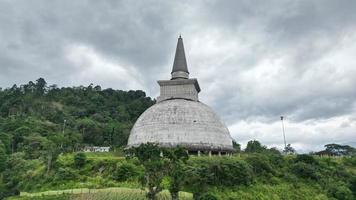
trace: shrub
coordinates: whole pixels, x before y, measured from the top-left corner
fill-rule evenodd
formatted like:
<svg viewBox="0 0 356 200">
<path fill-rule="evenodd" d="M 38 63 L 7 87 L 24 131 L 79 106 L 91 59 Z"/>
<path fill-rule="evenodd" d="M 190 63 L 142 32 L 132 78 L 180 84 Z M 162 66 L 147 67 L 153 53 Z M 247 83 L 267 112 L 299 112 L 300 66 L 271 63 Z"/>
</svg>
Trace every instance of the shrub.
<svg viewBox="0 0 356 200">
<path fill-rule="evenodd" d="M 267 148 L 260 143 L 260 142 L 256 140 L 253 140 L 248 142 L 246 147 L 245 150 L 246 153 L 261 153 L 265 151 L 266 151 Z"/>
<path fill-rule="evenodd" d="M 354 155 L 350 157 L 343 157 L 343 162 L 346 164 L 344 165 L 351 166 L 356 166 L 356 155 Z"/>
<path fill-rule="evenodd" d="M 205 193 L 207 194 L 204 194 L 197 198 L 199 200 L 218 200 L 216 199 L 218 198 L 213 195 L 209 193 Z"/>
<path fill-rule="evenodd" d="M 300 154 L 296 156 L 295 161 L 296 162 L 301 162 L 309 164 L 317 164 L 317 160 L 311 155 L 304 154 Z"/>
<path fill-rule="evenodd" d="M 215 186 L 229 186 L 244 185 L 248 185 L 252 183 L 253 177 L 253 173 L 251 167 L 245 161 L 232 158 L 215 158 L 211 159 L 201 159 L 197 160 L 190 166 L 189 175 L 186 176 L 190 179 L 194 176 L 200 176 L 195 179 L 200 180 L 208 185 Z"/>
<path fill-rule="evenodd" d="M 65 168 L 59 167 L 61 168 L 57 168 L 59 169 L 57 170 L 55 179 L 60 180 L 58 181 L 63 180 L 75 180 L 77 177 L 76 172 L 72 169 L 67 167 Z"/>
<path fill-rule="evenodd" d="M 85 153 L 80 152 L 80 153 L 75 154 L 74 159 L 74 163 L 75 167 L 79 168 L 84 166 L 86 162 L 87 159 Z"/>
<path fill-rule="evenodd" d="M 352 192 L 353 190 L 353 195 L 356 196 L 356 174 L 354 174 L 350 180 L 350 188 Z"/>
<path fill-rule="evenodd" d="M 266 156 L 267 155 L 258 154 L 254 154 L 256 155 L 252 155 L 246 158 L 247 163 L 251 165 L 254 173 L 257 175 L 261 175 L 274 174 L 274 171 L 270 163 L 270 162 Z"/>
<path fill-rule="evenodd" d="M 123 162 L 125 163 L 119 163 L 117 166 L 113 176 L 113 179 L 119 181 L 126 181 L 130 179 L 136 178 L 140 174 L 140 170 L 137 166 L 133 164 L 128 162 Z"/>
<path fill-rule="evenodd" d="M 294 174 L 302 178 L 308 178 L 313 179 L 315 180 L 319 178 L 319 175 L 317 171 L 313 165 L 307 164 L 303 162 L 296 162 L 292 167 L 292 169 L 291 169 Z"/>
<path fill-rule="evenodd" d="M 272 167 L 272 169 L 279 168 L 283 168 L 286 164 L 286 162 L 282 155 L 278 154 L 268 154 L 268 158 L 270 163 L 271 163 Z M 275 169 L 274 171 L 276 171 Z"/>
<path fill-rule="evenodd" d="M 213 183 L 218 186 L 221 185 L 227 186 L 242 185 L 249 185 L 252 181 L 253 174 L 252 171 L 251 167 L 244 161 L 240 160 L 228 159 L 224 158 L 226 159 L 220 159 L 219 162 L 215 162 L 210 165 L 210 172 L 214 174 L 214 179 Z"/>
<path fill-rule="evenodd" d="M 354 199 L 353 196 L 352 191 L 347 187 L 345 183 L 341 182 L 339 182 L 337 183 L 332 185 L 328 190 L 328 195 L 335 198 L 339 200 L 350 200 Z"/>
<path fill-rule="evenodd" d="M 6 159 L 7 161 L 7 156 L 5 146 L 0 139 L 0 172 L 1 172 L 5 169 Z"/>
</svg>

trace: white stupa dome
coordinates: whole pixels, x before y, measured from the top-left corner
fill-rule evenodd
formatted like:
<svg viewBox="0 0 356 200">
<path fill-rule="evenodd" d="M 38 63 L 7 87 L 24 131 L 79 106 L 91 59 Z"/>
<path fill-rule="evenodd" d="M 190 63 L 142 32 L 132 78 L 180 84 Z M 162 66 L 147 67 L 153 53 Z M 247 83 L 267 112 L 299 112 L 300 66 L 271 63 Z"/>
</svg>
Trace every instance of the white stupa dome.
<svg viewBox="0 0 356 200">
<path fill-rule="evenodd" d="M 200 89 L 197 79 L 190 79 L 184 50 L 183 41 L 179 36 L 173 68 L 171 80 L 166 80 L 158 81 L 160 87 L 160 95 L 157 99 L 157 103 L 149 108 L 138 118 L 131 131 L 128 141 L 128 148 L 139 145 L 143 143 L 156 143 L 161 146 L 168 147 L 182 146 L 186 148 L 190 151 L 207 151 L 211 153 L 224 153 L 233 151 L 232 139 L 227 128 L 211 108 L 199 101 L 198 96 Z"/>
</svg>

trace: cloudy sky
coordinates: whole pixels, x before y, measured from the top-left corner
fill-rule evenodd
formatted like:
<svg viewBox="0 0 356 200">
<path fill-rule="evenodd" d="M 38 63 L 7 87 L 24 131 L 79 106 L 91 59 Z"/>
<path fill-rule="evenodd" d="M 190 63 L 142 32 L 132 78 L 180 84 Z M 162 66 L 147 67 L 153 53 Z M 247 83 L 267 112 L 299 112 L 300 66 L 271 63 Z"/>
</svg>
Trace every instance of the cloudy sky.
<svg viewBox="0 0 356 200">
<path fill-rule="evenodd" d="M 300 151 L 305 152 L 322 149 L 324 144 L 333 142 L 340 143 L 356 144 L 356 1 L 318 0 L 301 0 L 267 1 L 263 0 L 199 1 L 124 1 L 112 0 L 94 1 L 0 0 L 0 87 L 5 88 L 15 84 L 22 84 L 40 77 L 45 78 L 49 84 L 56 84 L 60 86 L 100 85 L 104 88 L 125 89 L 140 89 L 146 91 L 148 95 L 155 98 L 160 90 L 155 80 L 162 79 L 169 79 L 178 35 L 182 33 L 191 77 L 197 77 L 201 87 L 200 100 L 213 108 L 227 124 L 233 137 L 240 143 L 245 144 L 248 140 L 256 139 L 268 146 L 282 147 L 283 143 L 280 116 L 287 116 L 285 121 L 287 142 Z"/>
</svg>

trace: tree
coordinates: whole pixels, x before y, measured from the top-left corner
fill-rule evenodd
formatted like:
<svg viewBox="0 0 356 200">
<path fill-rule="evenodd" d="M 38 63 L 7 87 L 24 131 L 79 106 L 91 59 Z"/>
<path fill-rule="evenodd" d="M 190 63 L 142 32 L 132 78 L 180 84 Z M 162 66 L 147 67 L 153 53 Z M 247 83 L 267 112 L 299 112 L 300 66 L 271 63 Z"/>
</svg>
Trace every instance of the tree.
<svg viewBox="0 0 356 200">
<path fill-rule="evenodd" d="M 125 162 L 123 163 L 119 163 L 117 166 L 115 171 L 113 175 L 113 178 L 118 181 L 125 181 L 136 178 L 140 175 L 140 169 L 134 164 L 129 162 Z"/>
<path fill-rule="evenodd" d="M 36 93 L 39 95 L 43 95 L 45 93 L 47 84 L 45 80 L 46 79 L 40 78 L 36 80 L 35 89 L 36 87 Z"/>
<path fill-rule="evenodd" d="M 233 147 L 236 153 L 237 153 L 241 152 L 241 145 L 234 140 L 232 141 Z"/>
<path fill-rule="evenodd" d="M 268 176 L 271 174 L 275 174 L 275 172 L 269 160 L 268 159 L 267 155 L 261 154 L 253 154 L 246 157 L 247 164 L 248 162 L 251 166 L 253 170 L 254 174 L 258 175 L 259 176 Z"/>
<path fill-rule="evenodd" d="M 0 172 L 1 172 L 5 169 L 6 159 L 7 161 L 7 156 L 5 146 L 0 139 Z M 0 177 L 1 179 L 1 175 Z"/>
<path fill-rule="evenodd" d="M 185 176 L 184 169 L 184 165 L 187 161 L 189 158 L 189 156 L 187 152 L 184 148 L 180 147 L 176 147 L 176 148 L 166 150 L 163 154 L 169 161 L 167 167 L 168 165 L 168 175 L 170 179 L 170 184 L 169 189 L 172 199 L 173 200 L 178 200 L 179 198 L 179 192 L 181 189 L 184 182 Z"/>
<path fill-rule="evenodd" d="M 81 152 L 76 154 L 75 153 L 74 159 L 74 163 L 75 167 L 80 168 L 84 166 L 86 162 L 87 157 L 86 157 L 85 153 Z"/>
<path fill-rule="evenodd" d="M 4 144 L 6 151 L 6 153 L 10 153 L 11 151 L 11 138 L 9 134 L 3 133 L 0 132 L 0 141 Z"/>
<path fill-rule="evenodd" d="M 253 141 L 249 141 L 246 147 L 245 152 L 248 153 L 261 153 L 267 149 L 264 145 L 263 147 L 260 142 L 256 140 L 251 140 Z"/>
<path fill-rule="evenodd" d="M 157 144 L 151 143 L 141 144 L 141 145 L 137 147 L 133 147 L 127 151 L 128 154 L 137 158 L 139 163 L 144 167 L 144 175 L 140 181 L 142 186 L 143 187 L 148 187 L 147 198 L 151 200 L 155 200 L 157 195 L 162 189 L 162 181 L 164 177 L 165 173 L 165 167 L 167 163 L 165 159 L 160 154 L 164 151 Z"/>
<path fill-rule="evenodd" d="M 45 140 L 43 145 L 44 149 L 44 156 L 47 161 L 47 173 L 49 173 L 52 168 L 53 163 L 56 161 L 60 153 L 60 145 L 52 141 L 47 139 L 48 140 Z"/>
<path fill-rule="evenodd" d="M 214 159 L 206 159 L 206 158 L 194 160 L 188 163 L 186 173 L 187 178 L 185 182 L 187 188 L 193 193 L 193 199 L 198 200 L 205 194 L 209 192 L 209 187 L 213 186 L 220 187 L 222 186 L 229 187 L 241 185 L 248 185 L 252 183 L 253 177 L 253 173 L 251 168 L 249 164 L 242 160 L 228 157 L 222 158 L 215 157 Z"/>
<path fill-rule="evenodd" d="M 296 153 L 295 149 L 290 145 L 292 144 L 286 144 L 288 145 L 284 148 L 283 152 L 286 154 L 295 154 Z"/>
<path fill-rule="evenodd" d="M 189 188 L 193 194 L 193 199 L 195 200 L 199 200 L 201 196 L 205 194 L 207 192 L 209 185 L 209 181 L 214 178 L 214 172 L 213 174 L 207 165 L 198 166 L 200 167 L 190 165 L 190 166 L 187 167 L 186 176 L 190 178 L 186 180 L 187 189 L 188 188 Z"/>
<path fill-rule="evenodd" d="M 356 149 L 348 145 L 344 145 L 336 144 L 332 143 L 334 144 L 326 144 L 325 147 L 326 153 L 327 151 L 330 155 L 343 156 L 356 154 Z"/>
<path fill-rule="evenodd" d="M 317 171 L 316 167 L 313 165 L 302 162 L 297 162 L 291 167 L 291 171 L 296 175 L 302 178 L 309 179 L 317 180 L 320 176 L 318 172 Z"/>
</svg>

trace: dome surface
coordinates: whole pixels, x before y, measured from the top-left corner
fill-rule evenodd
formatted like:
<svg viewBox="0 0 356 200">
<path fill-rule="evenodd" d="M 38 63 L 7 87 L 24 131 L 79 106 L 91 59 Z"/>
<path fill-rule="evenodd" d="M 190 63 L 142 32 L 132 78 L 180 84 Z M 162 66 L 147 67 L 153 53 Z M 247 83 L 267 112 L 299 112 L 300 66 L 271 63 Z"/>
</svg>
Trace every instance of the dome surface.
<svg viewBox="0 0 356 200">
<path fill-rule="evenodd" d="M 168 147 L 173 147 L 179 145 L 193 151 L 197 150 L 204 151 L 224 151 L 228 152 L 233 151 L 232 143 L 232 139 L 227 128 L 211 108 L 201 102 L 183 99 L 172 99 L 159 102 L 147 109 L 138 119 L 132 129 L 128 141 L 128 147 L 138 146 L 139 144 L 150 142 L 157 143 L 161 146 Z"/>
</svg>

